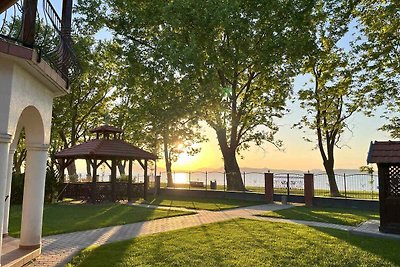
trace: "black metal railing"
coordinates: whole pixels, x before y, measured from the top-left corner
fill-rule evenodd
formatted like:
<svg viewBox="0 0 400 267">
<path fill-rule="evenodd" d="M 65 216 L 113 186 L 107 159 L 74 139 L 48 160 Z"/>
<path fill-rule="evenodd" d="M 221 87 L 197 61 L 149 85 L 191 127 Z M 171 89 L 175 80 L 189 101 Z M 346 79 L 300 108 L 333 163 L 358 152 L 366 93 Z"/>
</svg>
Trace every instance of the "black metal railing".
<svg viewBox="0 0 400 267">
<path fill-rule="evenodd" d="M 358 173 L 350 174 L 342 173 L 340 174 L 335 174 L 335 178 L 336 184 L 338 188 L 339 193 L 339 197 L 344 198 L 369 199 L 379 199 L 378 175 L 363 173 Z M 314 186 L 315 196 L 331 197 L 331 195 L 329 182 L 327 173 L 314 174 Z"/>
<path fill-rule="evenodd" d="M 167 188 L 197 190 L 211 190 L 228 191 L 227 187 L 226 172 L 221 172 L 196 171 L 194 172 L 173 172 L 169 174 L 172 176 L 173 185 L 168 186 L 168 175 L 165 171 L 160 173 L 161 179 L 161 188 Z M 335 175 L 340 194 L 340 198 L 372 199 L 376 200 L 379 198 L 378 181 L 377 175 L 361 173 L 347 174 L 342 173 Z M 274 173 L 274 194 L 295 195 L 304 196 L 304 173 Z M 258 193 L 265 193 L 265 173 L 255 172 L 242 172 L 241 176 L 247 192 Z M 314 174 L 314 196 L 330 197 L 331 195 L 327 173 Z"/>
<path fill-rule="evenodd" d="M 33 25 L 23 25 L 25 17 L 34 13 L 30 8 L 23 4 L 24 0 L 20 0 L 0 14 L 0 39 L 36 49 L 39 55 L 39 60 L 43 59 L 54 69 L 68 82 L 76 76 L 79 72 L 79 66 L 78 61 L 73 49 L 73 44 L 71 36 L 71 29 L 64 26 L 61 19 L 53 6 L 49 0 L 41 0 L 42 5 L 38 4 L 38 9 L 36 13 L 36 17 Z M 33 44 L 29 44 L 24 40 L 28 26 L 34 32 L 33 39 Z"/>
<path fill-rule="evenodd" d="M 276 173 L 278 174 L 274 174 L 274 193 L 276 194 L 295 195 L 304 195 L 304 174 L 290 173 Z"/>
</svg>

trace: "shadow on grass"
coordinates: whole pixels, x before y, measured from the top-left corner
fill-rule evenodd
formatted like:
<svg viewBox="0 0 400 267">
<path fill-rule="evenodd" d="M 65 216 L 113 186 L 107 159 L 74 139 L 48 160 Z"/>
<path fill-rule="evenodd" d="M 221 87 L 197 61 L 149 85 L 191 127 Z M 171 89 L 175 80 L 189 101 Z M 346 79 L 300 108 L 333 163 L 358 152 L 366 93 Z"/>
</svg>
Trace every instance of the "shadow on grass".
<svg viewBox="0 0 400 267">
<path fill-rule="evenodd" d="M 365 221 L 372 219 L 379 219 L 379 215 L 374 212 L 363 211 L 350 209 L 321 208 L 311 207 L 313 208 L 305 207 L 293 207 L 293 208 L 269 212 L 262 214 L 262 216 L 271 217 L 275 217 L 287 219 L 292 219 L 309 221 L 313 221 L 346 225 L 357 225 Z"/>
<path fill-rule="evenodd" d="M 72 232 L 101 228 L 116 225 L 121 225 L 151 220 L 168 217 L 191 214 L 187 212 L 167 210 L 160 210 L 141 207 L 130 206 L 121 204 L 111 203 L 107 204 L 67 204 L 56 204 L 46 205 L 44 209 L 43 224 L 43 236 Z M 10 216 L 10 235 L 16 237 L 20 235 L 21 215 L 22 210 L 20 206 L 12 206 Z"/>
<path fill-rule="evenodd" d="M 232 199 L 226 199 L 222 198 L 218 199 L 206 198 L 207 199 L 201 198 L 195 198 L 175 196 L 161 196 L 163 197 L 152 198 L 148 203 L 152 205 L 166 206 L 171 207 L 181 207 L 191 209 L 201 209 L 205 210 L 216 211 L 248 206 L 264 204 L 263 202 L 242 200 Z"/>
<path fill-rule="evenodd" d="M 315 227 L 309 227 L 318 231 L 341 240 L 345 242 L 350 245 L 357 247 L 364 251 L 365 251 L 390 262 L 397 266 L 400 266 L 400 253 L 399 255 L 400 247 L 400 240 L 395 240 L 382 238 L 378 238 L 356 235 L 350 233 L 350 232 L 332 229 Z"/>
</svg>

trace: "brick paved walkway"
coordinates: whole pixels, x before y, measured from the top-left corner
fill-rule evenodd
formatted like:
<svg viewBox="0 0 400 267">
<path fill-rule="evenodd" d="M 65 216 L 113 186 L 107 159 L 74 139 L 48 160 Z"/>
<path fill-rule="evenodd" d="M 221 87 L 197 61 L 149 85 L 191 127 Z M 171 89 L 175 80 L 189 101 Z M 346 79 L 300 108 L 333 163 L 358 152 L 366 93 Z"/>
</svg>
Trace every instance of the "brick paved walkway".
<svg viewBox="0 0 400 267">
<path fill-rule="evenodd" d="M 93 245 L 100 245 L 133 238 L 139 236 L 169 231 L 211 223 L 219 222 L 236 218 L 248 218 L 268 221 L 301 224 L 345 230 L 351 230 L 355 227 L 323 223 L 263 217 L 254 216 L 264 211 L 270 211 L 283 209 L 291 207 L 290 205 L 267 204 L 263 205 L 220 211 L 198 211 L 198 214 L 166 218 L 119 226 L 115 226 L 92 230 L 70 233 L 45 237 L 43 238 L 42 255 L 30 266 L 63 266 L 77 253 L 84 248 Z"/>
<path fill-rule="evenodd" d="M 174 217 L 160 219 L 119 226 L 113 226 L 99 229 L 70 233 L 44 237 L 42 243 L 42 254 L 33 264 L 33 266 L 62 266 L 68 262 L 73 256 L 82 249 L 92 245 L 99 245 L 133 238 L 139 236 L 163 232 L 202 225 L 203 224 L 219 222 L 235 218 L 253 216 L 263 211 L 276 210 L 282 209 L 290 207 L 289 205 L 267 204 L 269 205 L 263 205 L 215 212 L 211 211 L 197 211 L 197 214 Z"/>
</svg>

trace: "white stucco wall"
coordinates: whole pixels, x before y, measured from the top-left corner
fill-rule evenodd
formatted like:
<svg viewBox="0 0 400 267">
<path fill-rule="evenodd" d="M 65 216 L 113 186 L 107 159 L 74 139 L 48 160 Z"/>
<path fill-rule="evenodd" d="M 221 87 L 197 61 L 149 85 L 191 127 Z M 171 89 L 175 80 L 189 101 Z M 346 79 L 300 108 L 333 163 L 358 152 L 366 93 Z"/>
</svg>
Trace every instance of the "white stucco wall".
<svg viewBox="0 0 400 267">
<path fill-rule="evenodd" d="M 40 82 L 38 78 L 34 76 L 35 72 L 31 73 L 16 62 L 0 57 L 0 119 L 0 132 L 7 133 L 18 138 L 20 133 L 16 130 L 19 123 L 20 128 L 25 127 L 27 135 L 27 143 L 36 144 L 48 144 L 50 141 L 50 136 L 52 112 L 52 106 L 54 95 L 44 84 Z"/>
</svg>

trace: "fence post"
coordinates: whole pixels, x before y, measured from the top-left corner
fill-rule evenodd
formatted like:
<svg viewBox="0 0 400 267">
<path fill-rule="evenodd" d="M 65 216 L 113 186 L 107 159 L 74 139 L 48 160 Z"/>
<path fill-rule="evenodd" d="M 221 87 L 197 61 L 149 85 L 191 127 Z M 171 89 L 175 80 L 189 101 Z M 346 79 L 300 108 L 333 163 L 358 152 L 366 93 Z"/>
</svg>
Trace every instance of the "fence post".
<svg viewBox="0 0 400 267">
<path fill-rule="evenodd" d="M 245 189 L 246 187 L 246 172 L 244 172 L 243 174 L 244 184 Z"/>
<path fill-rule="evenodd" d="M 290 192 L 290 175 L 288 172 L 287 177 L 287 195 L 289 198 Z"/>
<path fill-rule="evenodd" d="M 267 203 L 273 203 L 273 197 L 274 193 L 273 184 L 273 173 L 264 173 L 265 183 L 265 199 Z"/>
<path fill-rule="evenodd" d="M 224 187 L 224 191 L 226 191 L 226 174 L 224 171 L 223 176 L 224 182 L 223 183 Z"/>
<path fill-rule="evenodd" d="M 155 193 L 157 196 L 160 195 L 161 187 L 161 175 L 156 175 L 155 178 Z"/>
<path fill-rule="evenodd" d="M 347 198 L 347 186 L 346 179 L 346 175 L 344 172 L 343 176 L 344 180 L 344 184 L 345 198 Z"/>
<path fill-rule="evenodd" d="M 205 184 L 206 188 L 205 188 L 207 192 L 208 188 L 207 190 L 208 187 L 208 183 L 207 185 L 208 181 L 208 173 L 206 170 L 206 186 Z"/>
<path fill-rule="evenodd" d="M 304 173 L 304 197 L 306 206 L 310 207 L 313 206 L 314 190 L 314 174 L 310 173 L 306 173 L 305 175 Z"/>
<path fill-rule="evenodd" d="M 191 190 L 190 184 L 191 178 L 191 172 L 189 172 L 188 183 L 189 181 L 189 190 Z"/>
</svg>

